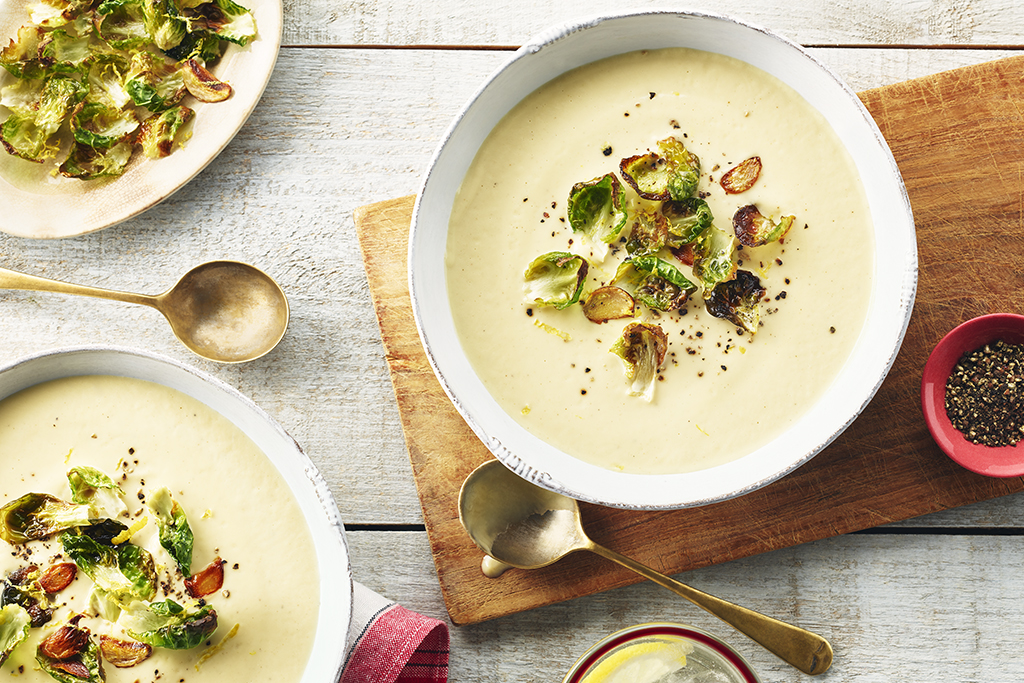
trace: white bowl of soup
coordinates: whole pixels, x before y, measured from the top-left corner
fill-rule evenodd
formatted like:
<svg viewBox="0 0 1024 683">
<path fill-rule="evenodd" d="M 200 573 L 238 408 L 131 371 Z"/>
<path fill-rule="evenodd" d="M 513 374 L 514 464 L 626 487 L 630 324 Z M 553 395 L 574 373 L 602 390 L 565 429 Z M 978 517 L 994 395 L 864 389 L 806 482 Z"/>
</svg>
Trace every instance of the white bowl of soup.
<svg viewBox="0 0 1024 683">
<path fill-rule="evenodd" d="M 158 587 L 153 603 L 169 598 L 189 610 L 206 603 L 217 611 L 217 629 L 199 645 L 185 650 L 153 647 L 151 656 L 127 669 L 102 662 L 107 681 L 165 680 L 330 683 L 340 678 L 351 611 L 351 575 L 342 521 L 327 485 L 294 440 L 267 414 L 230 386 L 190 367 L 150 353 L 115 347 L 83 347 L 42 353 L 0 368 L 0 452 L 5 474 L 0 484 L 0 507 L 31 493 L 45 493 L 71 503 L 68 471 L 92 467 L 116 482 L 128 510 L 115 518 L 132 529 L 130 541 L 153 554 Z M 23 672 L 19 680 L 52 681 L 35 663 L 37 644 L 72 614 L 86 614 L 82 622 L 96 639 L 105 636 L 130 641 L 123 628 L 125 609 L 109 611 L 112 603 L 95 602 L 93 580 L 79 567 L 75 581 L 53 596 L 56 607 L 50 623 L 34 628 L 3 665 L 2 671 Z M 209 565 L 222 564 L 222 584 L 198 601 L 180 589 L 185 574 L 161 546 L 154 512 L 147 504 L 164 487 L 184 512 L 192 532 L 191 573 L 198 576 Z M 0 577 L 6 578 L 25 565 L 36 565 L 42 570 L 68 560 L 59 537 L 27 542 L 0 556 Z"/>
<path fill-rule="evenodd" d="M 910 204 L 897 166 L 878 128 L 853 91 L 799 46 L 765 29 L 725 17 L 699 13 L 653 11 L 601 17 L 553 29 L 528 42 L 479 89 L 448 129 L 433 159 L 415 205 L 409 249 L 409 280 L 415 318 L 428 357 L 443 388 L 476 434 L 500 461 L 535 484 L 592 503 L 634 509 L 673 509 L 708 504 L 758 489 L 807 462 L 842 432 L 872 398 L 898 352 L 911 313 L 917 281 L 916 239 Z M 680 200 L 692 211 L 701 203 L 714 219 L 696 243 L 642 226 Z M 632 315 L 593 322 L 582 303 L 606 285 L 632 294 Z M 670 145 L 680 145 L 699 162 L 696 185 L 679 181 L 671 192 L 648 188 L 641 162 L 683 178 L 685 167 Z M 627 213 L 622 231 L 588 234 L 588 202 L 577 190 L 607 183 L 596 222 Z M 689 295 L 647 305 L 654 262 L 671 264 L 666 277 Z M 528 279 L 540 275 L 588 264 L 585 276 L 560 278 L 556 295 Z M 746 207 L 755 207 L 761 236 L 740 242 L 734 225 L 753 216 Z M 657 370 L 639 391 L 643 354 L 660 359 Z M 637 336 L 635 322 L 660 329 Z M 732 303 L 713 313 L 708 299 Z M 615 348 L 624 337 L 644 344 Z"/>
</svg>

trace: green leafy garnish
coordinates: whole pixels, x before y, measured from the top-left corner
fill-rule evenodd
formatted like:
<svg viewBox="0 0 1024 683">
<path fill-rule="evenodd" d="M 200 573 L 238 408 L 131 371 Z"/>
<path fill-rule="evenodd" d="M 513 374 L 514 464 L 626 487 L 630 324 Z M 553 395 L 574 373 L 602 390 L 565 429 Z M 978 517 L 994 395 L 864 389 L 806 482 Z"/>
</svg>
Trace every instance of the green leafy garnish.
<svg viewBox="0 0 1024 683">
<path fill-rule="evenodd" d="M 646 401 L 652 401 L 658 372 L 667 352 L 667 337 L 660 326 L 648 323 L 636 322 L 628 324 L 620 337 L 609 351 L 623 360 L 625 374 L 629 384 L 629 394 L 642 397 Z"/>
<path fill-rule="evenodd" d="M 558 309 L 563 309 L 578 302 L 589 267 L 588 262 L 580 256 L 567 252 L 550 252 L 534 259 L 529 265 L 524 273 L 526 301 L 532 304 L 544 306 L 553 306 Z"/>
<path fill-rule="evenodd" d="M 45 539 L 71 528 L 90 525 L 97 519 L 91 506 L 68 503 L 48 494 L 28 493 L 0 508 L 0 538 L 12 544 L 20 544 L 35 540 Z"/>
<path fill-rule="evenodd" d="M 27 638 L 31 619 L 26 609 L 18 604 L 8 604 L 0 608 L 0 666 L 4 662 L 15 648 Z"/>
<path fill-rule="evenodd" d="M 160 488 L 151 495 L 148 502 L 149 506 L 154 513 L 159 531 L 160 544 L 174 559 L 182 573 L 186 577 L 190 576 L 193 546 L 193 535 L 185 513 L 180 504 L 172 498 L 171 493 L 167 488 Z"/>
<path fill-rule="evenodd" d="M 681 201 L 669 200 L 662 204 L 661 211 L 668 221 L 668 246 L 678 247 L 693 242 L 713 223 L 713 216 L 705 200 L 695 197 L 690 197 Z"/>
<path fill-rule="evenodd" d="M 712 225 L 707 228 L 697 239 L 694 244 L 694 258 L 693 271 L 695 276 L 699 279 L 704 290 L 705 298 L 709 296 L 717 284 L 733 278 L 737 267 L 733 257 L 736 245 L 736 241 L 734 237 Z"/>
<path fill-rule="evenodd" d="M 169 649 L 190 649 L 199 645 L 215 632 L 217 625 L 217 613 L 211 606 L 205 605 L 194 611 L 189 611 L 171 599 L 161 602 L 157 602 L 147 605 L 141 602 L 134 602 L 123 611 L 118 622 L 132 638 L 149 645 Z"/>
<path fill-rule="evenodd" d="M 632 259 L 633 267 L 643 275 L 638 284 L 634 293 L 634 297 L 649 308 L 662 311 L 678 310 L 685 304 L 690 294 L 697 290 L 697 286 L 684 276 L 680 270 L 670 263 L 653 256 L 644 256 Z"/>
<path fill-rule="evenodd" d="M 706 308 L 711 315 L 728 320 L 753 335 L 758 331 L 760 316 L 760 301 L 766 291 L 756 276 L 745 270 L 737 270 L 735 279 L 718 283 L 705 302 Z"/>
<path fill-rule="evenodd" d="M 150 600 L 156 593 L 156 572 L 153 558 L 147 550 L 128 542 L 115 545 L 95 539 L 80 531 L 62 533 L 61 540 L 65 554 L 88 576 L 115 601 L 124 606 L 134 600 Z"/>
<path fill-rule="evenodd" d="M 112 519 L 116 518 L 127 513 L 127 507 L 121 497 L 124 493 L 116 483 L 108 476 L 99 470 L 91 467 L 81 466 L 70 469 L 67 476 L 74 503 L 92 506 L 97 513 L 97 517 Z"/>
<path fill-rule="evenodd" d="M 606 244 L 613 242 L 618 236 L 627 221 L 624 193 L 618 180 L 614 174 L 610 173 L 590 181 L 577 183 L 571 188 L 568 201 L 567 216 L 573 231 L 583 233 L 594 243 L 602 242 Z M 602 251 L 601 258 L 605 255 Z"/>
<path fill-rule="evenodd" d="M 671 137 L 657 143 L 659 153 L 651 152 L 622 159 L 620 163 L 620 171 L 624 179 L 644 199 L 659 201 L 672 200 L 680 201 L 689 197 L 696 191 L 700 175 L 700 162 L 698 157 L 687 150 L 678 139 Z"/>
<path fill-rule="evenodd" d="M 746 246 L 756 247 L 782 239 L 791 228 L 795 220 L 795 216 L 784 216 L 776 223 L 769 217 L 763 216 L 755 205 L 751 204 L 740 208 L 734 215 L 733 220 L 734 231 L 740 242 Z"/>
</svg>

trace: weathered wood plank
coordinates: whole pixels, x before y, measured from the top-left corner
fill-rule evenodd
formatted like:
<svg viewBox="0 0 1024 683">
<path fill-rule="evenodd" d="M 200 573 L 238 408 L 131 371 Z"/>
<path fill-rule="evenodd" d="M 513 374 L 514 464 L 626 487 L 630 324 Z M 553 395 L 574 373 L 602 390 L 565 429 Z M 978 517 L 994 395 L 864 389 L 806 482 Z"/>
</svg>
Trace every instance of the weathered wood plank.
<svg viewBox="0 0 1024 683">
<path fill-rule="evenodd" d="M 634 10 L 664 8 L 666 4 L 657 0 L 635 0 L 625 5 L 617 0 L 577 0 L 554 3 L 541 0 L 445 0 L 435 3 L 422 3 L 411 0 L 348 0 L 341 3 L 301 0 L 285 0 L 285 45 L 493 45 L 518 46 L 550 26 L 592 16 Z M 802 44 L 821 45 L 1024 45 L 1018 28 L 1024 19 L 1024 8 L 1013 0 L 924 0 L 897 6 L 888 0 L 805 0 L 797 3 L 784 0 L 697 0 L 684 4 L 687 9 L 728 15 L 770 28 Z"/>
<path fill-rule="evenodd" d="M 830 640 L 836 652 L 833 667 L 821 680 L 848 681 L 1024 681 L 1024 662 L 1016 652 L 1024 633 L 1024 618 L 1018 606 L 1019 568 L 1024 561 L 1024 550 L 1016 539 L 997 537 L 890 535 L 852 535 L 821 541 L 678 575 L 677 579 L 718 596 L 819 632 Z M 451 683 L 487 680 L 537 682 L 559 681 L 577 656 L 600 638 L 626 626 L 653 621 L 677 621 L 702 628 L 722 637 L 746 658 L 765 681 L 806 683 L 807 677 L 784 664 L 728 626 L 658 586 L 647 582 L 470 626 L 452 628 Z M 358 532 L 349 534 L 354 579 L 414 610 L 445 619 L 443 603 L 429 559 L 430 549 L 424 533 Z"/>
</svg>

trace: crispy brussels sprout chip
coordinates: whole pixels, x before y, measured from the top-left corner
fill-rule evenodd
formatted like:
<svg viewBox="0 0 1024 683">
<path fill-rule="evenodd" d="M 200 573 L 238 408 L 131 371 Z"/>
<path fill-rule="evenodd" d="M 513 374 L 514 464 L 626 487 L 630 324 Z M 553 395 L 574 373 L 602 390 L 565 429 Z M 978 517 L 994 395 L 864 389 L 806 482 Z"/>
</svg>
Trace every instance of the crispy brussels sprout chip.
<svg viewBox="0 0 1024 683">
<path fill-rule="evenodd" d="M 80 82 L 72 78 L 54 76 L 42 84 L 36 104 L 30 108 L 15 110 L 0 127 L 0 140 L 9 153 L 25 159 L 40 162 L 57 154 L 58 145 L 50 140 L 74 108 L 85 96 L 87 88 Z"/>
<path fill-rule="evenodd" d="M 705 299 L 709 295 L 718 283 L 734 278 L 737 267 L 733 257 L 736 245 L 736 241 L 734 237 L 712 225 L 706 229 L 694 243 L 694 256 L 693 271 L 703 287 Z"/>
<path fill-rule="evenodd" d="M 27 638 L 31 620 L 27 611 L 19 605 L 9 604 L 0 608 L 0 665 L 2 665 L 17 646 Z"/>
<path fill-rule="evenodd" d="M 615 319 L 633 317 L 635 313 L 636 302 L 630 294 L 621 288 L 609 285 L 598 288 L 589 294 L 582 306 L 585 315 L 592 322 L 600 324 Z"/>
<path fill-rule="evenodd" d="M 171 493 L 165 486 L 152 493 L 147 504 L 154 513 L 159 531 L 160 544 L 174 559 L 185 578 L 190 576 L 193 550 L 193 535 L 185 513 L 179 503 L 172 498 Z"/>
<path fill-rule="evenodd" d="M 104 590 L 98 586 L 94 585 L 89 597 L 89 604 L 90 608 L 95 614 L 101 618 L 111 622 L 117 621 L 122 610 L 121 606 Z"/>
<path fill-rule="evenodd" d="M 648 323 L 634 322 L 626 326 L 621 336 L 609 351 L 622 359 L 627 380 L 629 381 L 629 395 L 639 396 L 648 402 L 652 400 L 658 372 L 667 352 L 667 337 L 660 326 Z"/>
<path fill-rule="evenodd" d="M 694 241 L 713 223 L 713 216 L 705 200 L 695 197 L 691 197 L 680 201 L 670 200 L 663 203 L 661 207 L 661 211 L 668 221 L 669 236 L 667 240 L 670 247 L 677 248 Z"/>
<path fill-rule="evenodd" d="M 112 108 L 120 110 L 125 109 L 129 104 L 134 102 L 131 95 L 127 89 L 127 80 L 130 69 L 128 60 L 123 59 L 116 55 L 104 55 L 98 58 L 90 65 L 87 77 L 89 88 L 88 101 L 102 103 Z"/>
<path fill-rule="evenodd" d="M 688 279 L 673 265 L 661 259 L 651 256 L 646 256 L 632 259 L 633 265 L 636 270 L 644 274 L 634 293 L 637 300 L 652 309 L 663 311 L 678 310 L 685 304 L 690 294 L 697 290 L 697 286 Z"/>
<path fill-rule="evenodd" d="M 176 135 L 179 129 L 194 117 L 194 110 L 184 106 L 178 106 L 159 114 L 153 114 L 143 122 L 136 142 L 141 145 L 147 157 L 152 158 L 158 158 L 168 156 L 173 150 Z"/>
<path fill-rule="evenodd" d="M 188 91 L 197 99 L 203 102 L 220 102 L 230 97 L 232 90 L 230 85 L 217 79 L 196 59 L 190 58 L 182 62 L 181 71 L 183 80 Z"/>
<path fill-rule="evenodd" d="M 550 252 L 535 259 L 529 265 L 524 274 L 525 284 L 525 300 L 533 305 L 553 306 L 560 310 L 578 302 L 589 268 L 588 262 L 580 256 L 567 252 Z"/>
<path fill-rule="evenodd" d="M 647 210 L 642 210 L 636 213 L 625 247 L 628 253 L 634 257 L 655 254 L 664 247 L 669 236 L 669 223 L 665 216 L 658 212 Z"/>
<path fill-rule="evenodd" d="M 7 47 L 0 51 L 0 65 L 17 78 L 41 78 L 45 72 L 39 61 L 39 43 L 45 36 L 45 30 L 36 26 L 23 26 L 18 31 L 16 39 L 12 39 Z"/>
<path fill-rule="evenodd" d="M 125 89 L 136 105 L 145 107 L 155 113 L 164 111 L 176 105 L 184 96 L 187 91 L 181 73 L 175 65 L 165 61 L 162 57 L 146 51 L 140 51 L 133 54 L 125 83 Z"/>
<path fill-rule="evenodd" d="M 257 35 L 257 29 L 254 17 L 249 10 L 235 3 L 231 0 L 212 0 L 214 1 L 198 5 L 194 11 L 205 18 L 205 28 L 222 40 L 244 46 Z"/>
<path fill-rule="evenodd" d="M 93 509 L 87 505 L 70 504 L 51 495 L 38 493 L 28 493 L 0 508 L 0 538 L 11 544 L 20 544 L 35 540 L 46 539 L 68 529 L 92 524 L 96 519 Z"/>
<path fill-rule="evenodd" d="M 748 190 L 756 183 L 762 169 L 762 164 L 759 156 L 754 156 L 745 160 L 725 173 L 720 180 L 720 185 L 727 194 L 738 194 Z"/>
<path fill-rule="evenodd" d="M 153 559 L 149 552 L 131 543 L 123 543 L 115 546 L 88 536 L 87 529 L 82 532 L 65 532 L 61 537 L 64 552 L 75 564 L 115 601 L 124 606 L 137 599 L 150 600 L 156 593 L 156 572 Z"/>
<path fill-rule="evenodd" d="M 90 179 L 105 177 L 114 177 L 122 175 L 134 151 L 134 147 L 131 142 L 125 141 L 108 148 L 95 148 L 77 142 L 73 144 L 72 149 L 68 157 L 59 167 L 59 171 L 63 176 L 71 178 Z"/>
<path fill-rule="evenodd" d="M 205 605 L 194 611 L 188 611 L 170 598 L 162 602 L 157 602 L 147 605 L 141 602 L 134 602 L 123 611 L 117 623 L 133 638 L 150 646 L 170 649 L 190 649 L 196 647 L 213 634 L 217 627 L 217 613 L 211 606 Z"/>
<path fill-rule="evenodd" d="M 710 297 L 705 300 L 705 306 L 712 316 L 728 320 L 753 335 L 758 331 L 760 316 L 760 301 L 766 291 L 756 276 L 745 270 L 738 270 L 735 279 L 719 283 L 714 289 Z"/>
<path fill-rule="evenodd" d="M 121 497 L 123 493 L 122 489 L 108 476 L 99 470 L 91 467 L 83 466 L 77 466 L 68 471 L 67 476 L 73 503 L 91 505 L 97 513 L 98 517 L 113 519 L 128 514 L 127 506 Z"/>
<path fill-rule="evenodd" d="M 90 36 L 86 35 L 82 37 L 71 35 L 64 29 L 56 29 L 45 34 L 40 40 L 38 49 L 40 66 L 55 72 L 76 73 L 91 56 Z"/>
<path fill-rule="evenodd" d="M 71 117 L 71 129 L 75 140 L 84 145 L 97 148 L 107 148 L 129 139 L 141 125 L 133 110 L 119 110 L 98 102 L 85 102 L 80 104 Z"/>
<path fill-rule="evenodd" d="M 776 223 L 771 219 L 763 216 L 755 205 L 751 204 L 738 209 L 733 218 L 733 225 L 735 233 L 740 242 L 746 246 L 755 247 L 764 245 L 784 238 L 792 226 L 795 220 L 795 216 L 784 216 Z"/>
<path fill-rule="evenodd" d="M 92 638 L 89 629 L 77 625 L 83 614 L 74 616 L 42 640 L 37 648 L 36 660 L 42 670 L 61 683 L 102 683 L 104 679 L 98 646 Z"/>
<path fill-rule="evenodd" d="M 187 23 L 180 16 L 176 5 L 173 0 L 141 0 L 143 18 L 145 29 L 154 44 L 161 50 L 167 50 L 180 44 L 186 35 L 187 29 Z"/>
<path fill-rule="evenodd" d="M 700 167 L 699 158 L 688 151 L 678 139 L 671 137 L 658 142 L 659 153 L 651 152 L 622 159 L 620 163 L 620 171 L 626 181 L 642 198 L 656 201 L 675 200 L 679 201 L 690 197 L 696 190 L 699 181 Z"/>
<path fill-rule="evenodd" d="M 143 6 L 142 0 L 105 0 L 97 7 L 95 21 L 96 29 L 102 39 L 112 47 L 125 50 L 135 50 L 143 48 L 151 42 L 146 23 L 146 16 Z"/>
<path fill-rule="evenodd" d="M 625 195 L 618 180 L 614 174 L 610 174 L 585 182 L 576 183 L 570 190 L 567 212 L 569 222 L 574 232 L 580 232 L 586 235 L 593 244 L 612 243 L 618 236 L 628 220 L 625 208 Z M 601 252 L 602 259 L 605 252 Z"/>
</svg>

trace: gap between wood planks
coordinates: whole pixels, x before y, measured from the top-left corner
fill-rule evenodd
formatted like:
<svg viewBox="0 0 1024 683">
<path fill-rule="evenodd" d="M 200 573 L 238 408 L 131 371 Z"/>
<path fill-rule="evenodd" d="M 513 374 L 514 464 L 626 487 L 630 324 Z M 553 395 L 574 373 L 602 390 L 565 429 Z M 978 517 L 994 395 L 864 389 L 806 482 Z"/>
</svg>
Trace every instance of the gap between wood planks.
<svg viewBox="0 0 1024 683">
<path fill-rule="evenodd" d="M 424 44 L 395 45 L 385 44 L 334 44 L 314 45 L 282 44 L 281 48 L 296 49 L 366 50 L 425 50 L 448 51 L 502 51 L 513 52 L 519 49 L 519 46 L 509 45 L 468 45 Z M 804 49 L 855 49 L 931 50 L 992 51 L 1024 50 L 1024 44 L 931 44 L 927 45 L 915 44 L 802 44 Z"/>
</svg>

